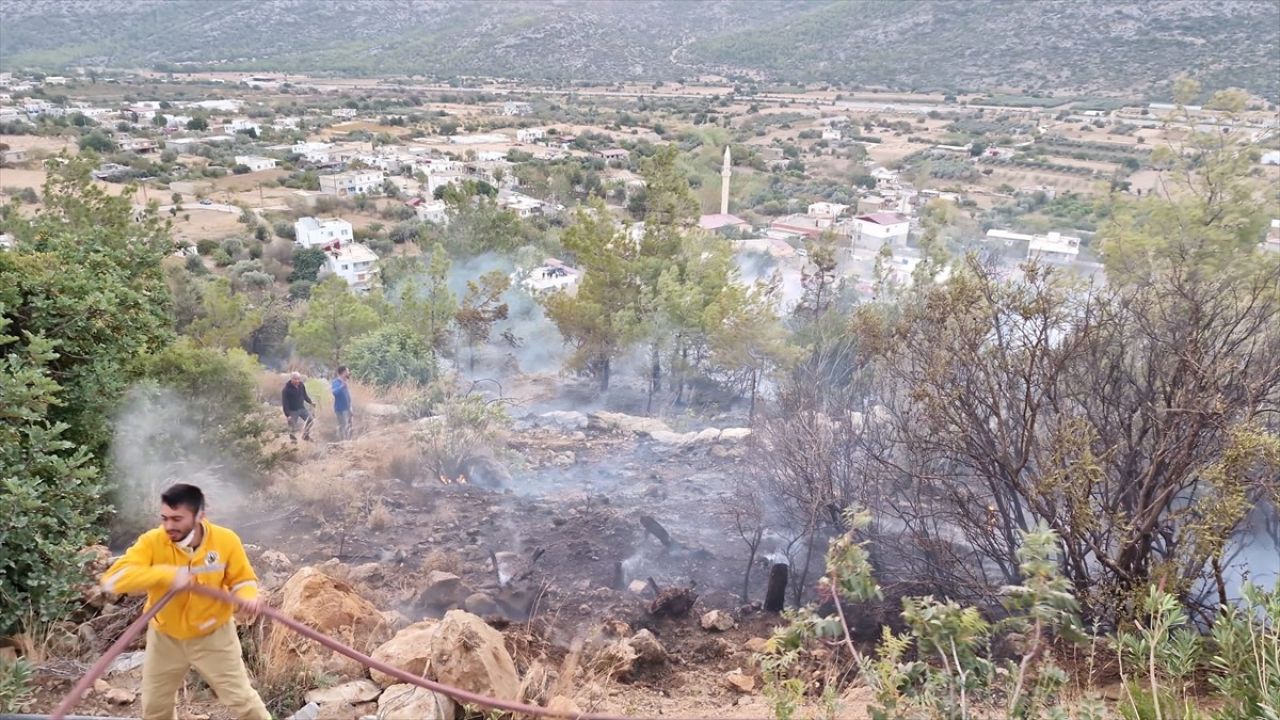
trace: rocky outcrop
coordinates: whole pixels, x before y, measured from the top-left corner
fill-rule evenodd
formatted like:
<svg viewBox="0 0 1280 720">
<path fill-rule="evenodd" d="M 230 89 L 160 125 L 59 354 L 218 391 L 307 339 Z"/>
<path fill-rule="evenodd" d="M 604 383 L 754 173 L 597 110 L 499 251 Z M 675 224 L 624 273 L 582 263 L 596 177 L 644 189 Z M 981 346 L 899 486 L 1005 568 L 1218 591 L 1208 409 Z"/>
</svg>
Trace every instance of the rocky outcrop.
<svg viewBox="0 0 1280 720">
<path fill-rule="evenodd" d="M 429 619 L 410 625 L 396 633 L 394 637 L 378 647 L 370 654 L 374 659 L 415 675 L 424 675 L 430 660 L 430 640 L 439 621 Z M 385 687 L 395 684 L 400 681 L 373 668 L 370 675 L 379 686 Z"/>
<path fill-rule="evenodd" d="M 288 579 L 282 589 L 281 611 L 302 623 L 361 651 L 366 651 L 388 640 L 391 634 L 382 615 L 374 605 L 356 593 L 349 583 L 332 577 L 313 567 L 304 567 Z M 362 665 L 298 636 L 283 626 L 272 625 L 272 636 L 267 645 L 270 650 L 272 663 L 282 665 L 300 662 L 323 668 L 342 677 L 358 677 L 364 674 Z"/>
<path fill-rule="evenodd" d="M 507 700 L 517 700 L 520 694 L 520 681 L 512 658 L 505 646 L 503 635 L 476 616 L 461 610 L 453 610 L 448 612 L 431 634 L 429 642 L 429 675 L 440 682 L 481 694 Z"/>
</svg>

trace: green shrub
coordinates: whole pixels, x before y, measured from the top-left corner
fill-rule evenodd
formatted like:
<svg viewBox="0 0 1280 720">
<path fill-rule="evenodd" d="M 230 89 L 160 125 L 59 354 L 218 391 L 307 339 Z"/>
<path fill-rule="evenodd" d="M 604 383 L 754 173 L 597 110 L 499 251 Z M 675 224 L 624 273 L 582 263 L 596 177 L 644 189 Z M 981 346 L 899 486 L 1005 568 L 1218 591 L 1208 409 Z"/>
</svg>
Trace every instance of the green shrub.
<svg viewBox="0 0 1280 720">
<path fill-rule="evenodd" d="M 347 356 L 347 363 L 356 379 L 383 387 L 392 385 L 414 383 L 425 384 L 434 379 L 438 370 L 434 351 L 418 336 L 403 325 L 391 324 L 357 338 L 350 346 Z"/>
<path fill-rule="evenodd" d="M 318 248 L 308 248 L 295 251 L 292 257 L 293 270 L 288 278 L 290 282 L 301 280 L 315 282 L 318 271 L 325 265 L 326 257 L 324 251 Z"/>
<path fill-rule="evenodd" d="M 29 663 L 20 658 L 15 661 L 9 661 L 0 656 L 0 712 L 7 713 L 16 713 L 27 709 L 31 702 L 30 698 L 33 691 L 30 684 L 33 673 L 33 668 Z"/>
</svg>

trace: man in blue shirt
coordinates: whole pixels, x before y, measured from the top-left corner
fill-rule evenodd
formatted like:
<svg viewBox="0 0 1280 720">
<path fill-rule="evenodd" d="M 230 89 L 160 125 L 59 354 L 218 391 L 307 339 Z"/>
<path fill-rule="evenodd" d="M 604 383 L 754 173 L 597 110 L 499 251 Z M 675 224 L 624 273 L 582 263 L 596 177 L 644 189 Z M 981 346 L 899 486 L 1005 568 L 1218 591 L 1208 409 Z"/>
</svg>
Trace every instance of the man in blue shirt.
<svg viewBox="0 0 1280 720">
<path fill-rule="evenodd" d="M 349 369 L 345 366 L 340 366 L 337 370 L 336 376 L 332 381 L 331 387 L 334 398 L 334 408 L 338 423 L 338 437 L 339 441 L 349 440 L 351 435 L 352 406 L 348 383 L 350 376 Z"/>
</svg>

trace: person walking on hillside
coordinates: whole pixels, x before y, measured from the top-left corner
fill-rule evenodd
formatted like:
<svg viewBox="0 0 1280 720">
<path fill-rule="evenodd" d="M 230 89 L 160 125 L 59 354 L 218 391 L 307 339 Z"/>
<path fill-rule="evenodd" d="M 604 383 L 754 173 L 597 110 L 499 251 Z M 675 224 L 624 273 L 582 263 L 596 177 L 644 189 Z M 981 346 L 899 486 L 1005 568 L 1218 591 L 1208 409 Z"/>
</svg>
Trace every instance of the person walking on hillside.
<svg viewBox="0 0 1280 720">
<path fill-rule="evenodd" d="M 311 441 L 310 433 L 314 420 L 313 414 L 308 407 L 314 408 L 315 404 L 308 396 L 302 374 L 298 372 L 293 372 L 290 379 L 285 385 L 282 391 L 282 407 L 288 422 L 291 442 L 297 443 L 296 433 L 299 424 L 302 428 L 302 440 Z"/>
<path fill-rule="evenodd" d="M 172 589 L 181 591 L 197 584 L 229 592 L 246 603 L 244 611 L 251 619 L 262 611 L 256 578 L 239 537 L 233 531 L 206 520 L 204 493 L 194 485 L 176 484 L 161 493 L 161 526 L 146 532 L 100 578 L 104 591 L 121 594 L 146 592 L 148 609 Z M 176 695 L 189 669 L 193 666 L 223 704 L 233 709 L 240 720 L 270 720 L 270 714 L 249 681 L 230 603 L 183 591 L 160 610 L 148 625 L 142 676 L 142 720 L 175 720 Z"/>
<path fill-rule="evenodd" d="M 338 366 L 335 378 L 331 381 L 331 388 L 334 398 L 334 409 L 338 422 L 338 438 L 341 442 L 351 439 L 352 405 L 349 387 L 350 371 L 346 366 Z"/>
</svg>

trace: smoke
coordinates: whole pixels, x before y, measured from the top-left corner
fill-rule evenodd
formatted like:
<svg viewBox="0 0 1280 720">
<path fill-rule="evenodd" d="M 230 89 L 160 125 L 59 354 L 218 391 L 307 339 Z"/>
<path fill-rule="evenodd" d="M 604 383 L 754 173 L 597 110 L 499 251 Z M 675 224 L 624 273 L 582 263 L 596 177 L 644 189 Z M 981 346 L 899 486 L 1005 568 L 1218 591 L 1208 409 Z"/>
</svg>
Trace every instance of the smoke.
<svg viewBox="0 0 1280 720">
<path fill-rule="evenodd" d="M 487 377 L 510 377 L 519 373 L 538 374 L 559 372 L 567 358 L 568 352 L 556 327 L 546 316 L 540 303 L 520 283 L 526 272 L 542 262 L 543 258 L 531 256 L 519 260 L 493 253 L 486 253 L 475 257 L 452 260 L 447 285 L 459 303 L 466 297 L 468 284 L 491 272 L 500 272 L 511 279 L 511 286 L 501 298 L 508 307 L 508 319 L 494 323 L 488 348 L 478 348 L 478 356 L 483 362 L 477 366 L 476 375 Z M 426 287 L 425 271 L 414 278 L 420 287 Z M 456 347 L 457 357 L 465 357 L 462 348 Z M 465 371 L 466 362 L 459 362 L 457 370 Z"/>
<path fill-rule="evenodd" d="M 245 503 L 245 483 L 227 453 L 221 450 L 190 414 L 190 405 L 170 390 L 151 384 L 139 384 L 129 390 L 115 419 L 110 455 L 111 474 L 114 481 L 116 514 L 112 540 L 131 540 L 136 533 L 156 525 L 160 493 L 174 483 L 183 482 L 200 486 L 207 496 L 209 515 L 225 518 L 239 514 Z"/>
</svg>

